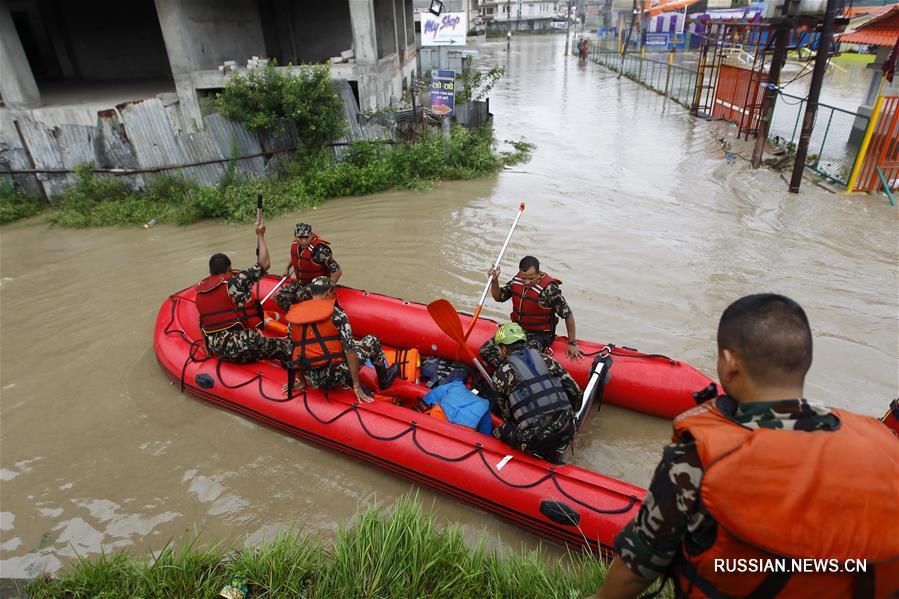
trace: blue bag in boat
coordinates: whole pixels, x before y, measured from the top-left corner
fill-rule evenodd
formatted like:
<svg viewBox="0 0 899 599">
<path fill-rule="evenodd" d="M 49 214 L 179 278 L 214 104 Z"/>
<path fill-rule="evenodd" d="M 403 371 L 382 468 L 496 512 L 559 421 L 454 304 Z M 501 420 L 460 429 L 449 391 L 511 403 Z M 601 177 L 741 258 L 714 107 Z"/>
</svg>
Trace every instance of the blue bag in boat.
<svg viewBox="0 0 899 599">
<path fill-rule="evenodd" d="M 447 419 L 451 422 L 469 427 L 488 435 L 492 434 L 492 423 L 489 408 L 489 402 L 468 390 L 462 382 L 454 381 L 435 388 L 428 393 L 422 400 L 429 406 L 439 403 Z"/>
</svg>

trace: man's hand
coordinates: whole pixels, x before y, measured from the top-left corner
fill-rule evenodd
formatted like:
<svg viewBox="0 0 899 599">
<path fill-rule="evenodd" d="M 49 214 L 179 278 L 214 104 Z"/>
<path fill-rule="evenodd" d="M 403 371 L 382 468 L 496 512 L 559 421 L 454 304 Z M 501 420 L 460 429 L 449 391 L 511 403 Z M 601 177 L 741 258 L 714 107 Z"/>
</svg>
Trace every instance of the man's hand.
<svg viewBox="0 0 899 599">
<path fill-rule="evenodd" d="M 300 391 L 304 390 L 305 386 L 305 382 L 302 377 L 296 377 L 294 382 L 293 389 L 294 392 Z M 282 392 L 286 394 L 288 391 L 288 385 L 286 384 L 282 386 Z"/>
<path fill-rule="evenodd" d="M 264 236 L 266 231 L 266 227 L 264 223 L 260 223 L 256 225 L 256 232 L 257 236 L 263 237 Z"/>
<path fill-rule="evenodd" d="M 498 265 L 496 266 L 492 266 L 488 271 L 488 276 L 492 277 L 494 281 L 498 280 L 500 275 L 501 271 L 500 267 Z"/>
<path fill-rule="evenodd" d="M 369 403 L 373 402 L 373 398 L 365 393 L 361 386 L 358 385 L 353 388 L 355 394 L 358 401 L 365 403 Z"/>
<path fill-rule="evenodd" d="M 584 355 L 578 346 L 576 341 L 569 341 L 566 350 L 566 355 L 570 358 L 578 362 L 583 361 Z"/>
</svg>

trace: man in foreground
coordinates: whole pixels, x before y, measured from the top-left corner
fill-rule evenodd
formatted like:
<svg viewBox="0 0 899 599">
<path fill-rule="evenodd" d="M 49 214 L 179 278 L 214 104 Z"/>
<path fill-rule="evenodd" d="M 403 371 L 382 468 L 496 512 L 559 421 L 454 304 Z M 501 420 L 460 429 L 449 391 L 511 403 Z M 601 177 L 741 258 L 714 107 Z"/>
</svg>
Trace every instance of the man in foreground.
<svg viewBox="0 0 899 599">
<path fill-rule="evenodd" d="M 776 294 L 757 294 L 737 300 L 723 312 L 718 329 L 718 376 L 726 394 L 679 415 L 674 421 L 674 442 L 666 447 L 638 515 L 616 537 L 616 556 L 596 599 L 635 597 L 658 577 L 672 577 L 681 597 L 890 597 L 899 587 L 899 500 L 899 440 L 879 421 L 803 399 L 804 378 L 812 362 L 812 337 L 806 314 L 796 302 Z M 794 571 L 793 558 L 831 560 L 837 569 L 825 572 Z M 745 571 L 753 563 L 757 569 L 781 557 L 786 559 L 787 571 Z M 867 559 L 866 572 L 841 571 L 845 560 Z M 736 560 L 745 560 L 742 572 Z"/>
</svg>

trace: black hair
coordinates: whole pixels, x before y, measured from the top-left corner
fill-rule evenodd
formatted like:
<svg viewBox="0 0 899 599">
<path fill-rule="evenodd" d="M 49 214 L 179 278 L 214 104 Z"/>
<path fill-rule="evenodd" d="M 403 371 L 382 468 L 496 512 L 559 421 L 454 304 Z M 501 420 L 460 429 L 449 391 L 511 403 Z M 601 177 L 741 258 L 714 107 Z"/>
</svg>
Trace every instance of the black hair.
<svg viewBox="0 0 899 599">
<path fill-rule="evenodd" d="M 519 271 L 524 272 L 530 269 L 530 268 L 534 268 L 539 274 L 540 270 L 540 266 L 539 262 L 537 258 L 532 256 L 526 256 L 520 260 L 519 265 Z"/>
<path fill-rule="evenodd" d="M 807 316 L 800 305 L 788 297 L 771 293 L 765 293 L 746 296 L 732 303 L 723 313 L 719 322 L 717 340 L 719 352 L 725 349 L 733 350 L 739 354 L 748 373 L 752 378 L 762 382 L 784 382 L 785 378 L 794 381 L 803 379 L 812 363 L 812 336 Z"/>
<path fill-rule="evenodd" d="M 227 255 L 221 253 L 217 253 L 212 255 L 209 261 L 209 269 L 210 275 L 218 275 L 227 273 L 231 266 L 231 262 Z"/>
</svg>

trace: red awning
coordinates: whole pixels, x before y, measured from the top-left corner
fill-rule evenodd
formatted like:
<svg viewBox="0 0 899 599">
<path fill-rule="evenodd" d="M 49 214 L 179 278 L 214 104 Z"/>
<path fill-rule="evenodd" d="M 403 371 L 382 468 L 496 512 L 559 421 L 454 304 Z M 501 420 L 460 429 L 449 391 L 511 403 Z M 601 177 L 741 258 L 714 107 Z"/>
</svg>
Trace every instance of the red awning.
<svg viewBox="0 0 899 599">
<path fill-rule="evenodd" d="M 839 36 L 839 42 L 844 43 L 884 46 L 891 47 L 895 46 L 897 38 L 899 40 L 899 28 L 891 29 L 872 28 L 868 29 L 863 28 L 851 32 L 845 33 Z"/>
<path fill-rule="evenodd" d="M 664 2 L 655 6 L 648 7 L 643 10 L 643 13 L 653 16 L 667 12 L 671 12 L 684 9 L 686 7 L 698 2 L 700 0 L 672 0 L 674 1 Z"/>
</svg>

